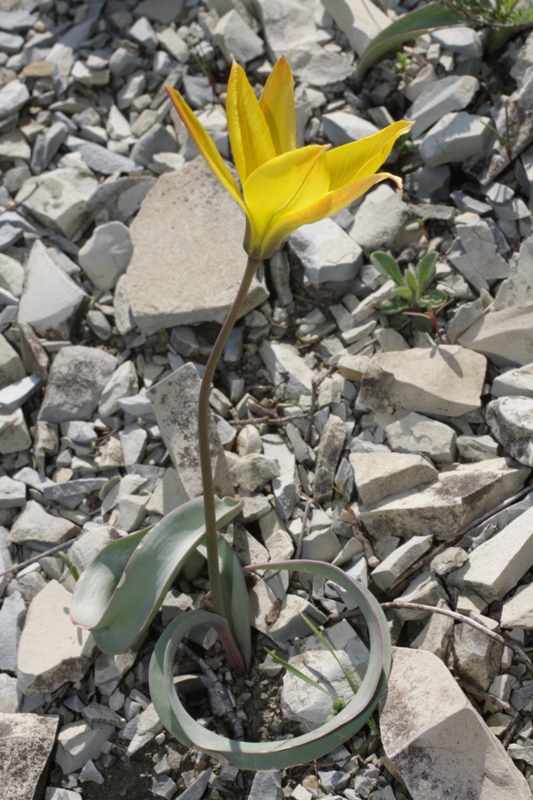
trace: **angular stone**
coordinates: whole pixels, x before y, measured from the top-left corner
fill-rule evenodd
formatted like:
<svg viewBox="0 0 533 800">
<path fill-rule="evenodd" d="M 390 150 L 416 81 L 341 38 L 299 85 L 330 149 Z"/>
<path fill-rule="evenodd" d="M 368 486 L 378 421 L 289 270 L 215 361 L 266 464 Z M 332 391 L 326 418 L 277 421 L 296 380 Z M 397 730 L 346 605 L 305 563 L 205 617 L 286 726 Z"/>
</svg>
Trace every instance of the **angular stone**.
<svg viewBox="0 0 533 800">
<path fill-rule="evenodd" d="M 313 531 L 307 534 L 303 540 L 302 545 L 302 558 L 312 560 L 322 561 L 328 563 L 332 563 L 340 553 L 342 549 L 341 545 L 337 537 L 330 528 Z"/>
<path fill-rule="evenodd" d="M 503 648 L 502 644 L 488 637 L 483 633 L 466 623 L 460 623 L 454 627 L 454 646 L 460 675 L 469 682 L 487 691 L 493 680 L 500 670 Z M 493 620 L 487 620 L 488 624 L 493 623 Z M 485 625 L 485 617 L 481 620 Z"/>
<path fill-rule="evenodd" d="M 484 358 L 458 345 L 443 345 L 433 348 L 415 348 L 402 352 L 378 353 L 372 357 L 364 374 L 358 398 L 359 405 L 383 412 L 392 413 L 398 409 L 445 416 L 461 416 L 480 407 L 482 390 L 487 366 Z"/>
<path fill-rule="evenodd" d="M 16 381 L 23 379 L 26 375 L 23 364 L 19 356 L 15 350 L 0 333 L 0 389 L 5 387 Z"/>
<path fill-rule="evenodd" d="M 479 290 L 488 288 L 497 280 L 507 278 L 510 274 L 510 268 L 507 262 L 499 252 L 500 246 L 493 229 L 486 220 L 476 219 L 469 223 L 457 223 L 456 229 L 463 249 L 463 254 L 459 256 L 462 260 L 460 267 L 457 258 L 449 258 L 472 284 Z M 466 266 L 465 255 L 473 267 Z"/>
<path fill-rule="evenodd" d="M 179 146 L 174 136 L 161 124 L 155 124 L 140 137 L 133 147 L 131 153 L 132 158 L 139 164 L 145 166 L 149 166 L 152 162 L 155 155 L 159 153 L 177 153 Z"/>
<path fill-rule="evenodd" d="M 290 648 L 288 662 L 314 681 L 319 680 L 328 691 L 348 702 L 353 698 L 353 693 L 338 663 L 316 636 L 303 634 L 303 638 Z M 283 717 L 287 720 L 294 720 L 307 725 L 309 729 L 315 729 L 325 721 L 332 710 L 332 700 L 320 690 L 309 685 L 288 671 L 284 674 L 281 698 Z M 365 674 L 368 661 L 368 650 L 351 626 L 344 621 L 333 626 L 323 632 L 344 667 L 356 685 L 360 684 Z"/>
<path fill-rule="evenodd" d="M 18 544 L 29 541 L 42 542 L 53 545 L 65 542 L 77 535 L 80 530 L 78 526 L 70 520 L 47 513 L 40 503 L 29 499 L 24 510 L 14 523 L 9 534 L 9 541 Z"/>
<path fill-rule="evenodd" d="M 315 376 L 313 372 L 307 365 L 295 346 L 284 342 L 275 342 L 264 339 L 260 346 L 260 354 L 271 376 L 274 385 L 277 385 L 280 381 L 284 380 L 284 398 L 296 397 L 301 394 L 311 394 L 312 388 L 312 381 Z"/>
<path fill-rule="evenodd" d="M 455 460 L 455 447 L 456 433 L 451 427 L 440 422 L 429 418 L 415 412 L 411 412 L 406 416 L 388 425 L 385 430 L 389 444 L 394 451 L 405 453 L 420 453 L 430 457 L 434 462 L 448 464 Z"/>
<path fill-rule="evenodd" d="M 444 601 L 448 598 L 440 581 L 426 568 L 410 582 L 405 592 L 401 595 L 399 599 L 405 602 L 430 606 L 437 606 L 439 602 Z M 398 617 L 403 621 L 424 619 L 430 613 L 423 610 L 419 610 L 404 608 L 397 608 Z"/>
<path fill-rule="evenodd" d="M 157 33 L 157 36 L 160 43 L 164 50 L 180 63 L 186 63 L 190 57 L 190 52 L 186 43 L 178 33 L 169 27 L 164 30 Z"/>
<path fill-rule="evenodd" d="M 448 576 L 448 583 L 461 589 L 472 590 L 489 602 L 500 600 L 515 587 L 523 576 L 533 565 L 533 509 L 529 508 L 490 539 L 477 547 L 469 556 L 469 560 L 465 565 Z"/>
<path fill-rule="evenodd" d="M 213 35 L 213 43 L 220 48 L 227 62 L 231 63 L 232 57 L 245 68 L 247 62 L 262 55 L 264 51 L 263 41 L 247 24 L 237 10 L 233 9 L 221 17 L 215 27 Z"/>
<path fill-rule="evenodd" d="M 452 465 L 439 473 L 438 480 L 425 488 L 403 493 L 384 500 L 369 509 L 360 508 L 360 518 L 372 536 L 397 536 L 408 538 L 416 534 L 425 535 L 429 530 L 439 539 L 447 539 L 454 536 L 475 518 L 489 511 L 520 488 L 531 471 L 507 459 L 499 458 L 476 463 Z M 448 576 L 448 582 L 453 583 L 458 575 L 467 570 L 466 566 Z M 475 564 L 478 557 L 474 555 L 482 548 L 478 548 L 470 555 L 470 563 L 475 556 Z M 501 565 L 502 560 L 500 555 L 491 556 Z M 495 538 L 480 547 L 487 547 Z"/>
<path fill-rule="evenodd" d="M 346 144 L 378 133 L 379 129 L 369 121 L 355 114 L 344 111 L 334 111 L 328 114 L 324 114 L 322 118 L 322 123 L 325 136 L 336 146 Z"/>
<path fill-rule="evenodd" d="M 0 120 L 20 110 L 30 98 L 30 94 L 26 84 L 19 80 L 12 80 L 4 85 L 0 92 Z"/>
<path fill-rule="evenodd" d="M 254 776 L 253 781 L 248 800 L 265 800 L 266 797 L 269 800 L 282 800 L 284 796 L 281 785 L 281 771 L 277 770 L 269 770 L 267 771 L 257 771 Z"/>
<path fill-rule="evenodd" d="M 161 434 L 178 473 L 180 492 L 186 500 L 202 495 L 198 449 L 197 417 L 198 409 L 198 399 L 201 381 L 197 371 L 192 363 L 187 363 L 150 389 L 146 394 L 152 403 Z M 210 447 L 215 488 L 215 493 L 220 496 L 233 495 L 233 487 L 226 460 L 213 420 L 210 419 Z"/>
<path fill-rule="evenodd" d="M 486 148 L 491 140 L 491 131 L 487 126 L 491 124 L 490 118 L 461 112 L 455 113 L 449 113 L 442 117 L 426 134 L 420 146 L 420 154 L 427 166 L 434 168 L 445 164 L 460 163 Z M 434 89 L 435 83 L 429 88 Z"/>
<path fill-rule="evenodd" d="M 309 13 L 309 6 L 300 0 L 284 0 L 282 4 L 277 0 L 257 0 L 254 5 L 254 12 L 258 15 L 272 64 L 278 60 L 280 56 L 284 54 L 292 65 L 293 69 L 303 63 L 307 63 L 309 50 L 318 49 L 315 43 L 316 27 L 312 13 Z"/>
<path fill-rule="evenodd" d="M 16 591 L 4 599 L 0 612 L 0 670 L 3 671 L 15 672 L 17 655 L 18 644 L 23 622 L 26 612 L 26 608 L 24 600 L 20 592 Z"/>
<path fill-rule="evenodd" d="M 66 141 L 66 146 L 73 152 L 78 153 L 82 160 L 90 169 L 105 175 L 113 175 L 116 173 L 132 173 L 143 168 L 132 159 L 111 150 L 95 142 L 91 142 L 74 136 L 69 136 Z"/>
<path fill-rule="evenodd" d="M 449 637 L 453 634 L 454 624 L 454 619 L 444 615 L 436 613 L 432 613 L 426 626 L 411 644 L 412 648 L 431 652 L 445 663 L 449 644 Z M 439 599 L 436 608 L 449 608 L 445 601 Z"/>
<path fill-rule="evenodd" d="M 533 305 L 516 308 L 512 307 L 498 311 L 491 311 L 478 320 L 459 337 L 458 342 L 465 347 L 482 353 L 499 366 L 506 366 L 525 365 L 533 362 Z"/>
<path fill-rule="evenodd" d="M 99 723 L 91 726 L 82 721 L 67 723 L 61 729 L 58 736 L 58 746 L 56 754 L 56 761 L 62 769 L 65 775 L 79 770 L 90 760 L 98 758 L 101 753 L 102 746 L 115 731 L 114 725 Z"/>
<path fill-rule="evenodd" d="M 395 190 L 386 184 L 380 184 L 367 194 L 356 210 L 354 223 L 348 232 L 350 237 L 368 253 L 379 249 L 388 248 L 410 217 L 409 208 L 401 199 Z"/>
<path fill-rule="evenodd" d="M 369 0 L 323 0 L 323 5 L 346 36 L 356 53 L 360 56 L 373 39 L 383 30 L 390 25 L 390 20 L 380 7 Z"/>
<path fill-rule="evenodd" d="M 187 164 L 179 172 L 163 174 L 147 196 L 130 229 L 135 252 L 127 270 L 127 293 L 135 321 L 146 335 L 163 328 L 209 321 L 222 322 L 234 299 L 243 273 L 244 263 L 241 242 L 245 227 L 243 212 L 216 179 L 202 159 L 198 158 Z M 255 278 L 240 315 L 244 315 L 267 299 L 267 290 Z"/>
<path fill-rule="evenodd" d="M 311 53 L 311 57 L 302 74 L 302 82 L 316 88 L 326 91 L 330 87 L 338 83 L 342 83 L 352 77 L 354 72 L 354 68 L 340 53 L 324 51 L 326 52 Z"/>
<path fill-rule="evenodd" d="M 49 380 L 40 413 L 40 419 L 50 422 L 65 422 L 69 420 L 89 420 L 97 406 L 102 392 L 114 371 L 117 363 L 116 357 L 102 350 L 93 347 L 73 346 L 64 348 L 56 355 L 50 370 Z"/>
<path fill-rule="evenodd" d="M 53 692 L 67 681 L 76 681 L 82 679 L 96 656 L 98 648 L 90 632 L 74 626 L 68 614 L 72 595 L 54 579 L 34 597 L 30 604 L 19 644 L 17 664 L 18 687 L 26 695 Z"/>
<path fill-rule="evenodd" d="M 261 454 L 255 453 L 240 457 L 233 466 L 231 470 L 231 475 L 234 482 L 240 489 L 246 492 L 253 492 L 262 489 L 267 482 L 274 478 L 279 476 L 279 466 L 277 462 Z"/>
<path fill-rule="evenodd" d="M 289 520 L 293 510 L 300 497 L 299 485 L 296 476 L 296 460 L 281 437 L 276 434 L 268 434 L 263 437 L 264 454 L 268 457 L 277 461 L 280 468 L 280 475 L 272 479 L 272 488 L 276 503 L 276 508 L 282 519 Z"/>
<path fill-rule="evenodd" d="M 533 398 L 533 363 L 520 368 L 509 370 L 496 377 L 492 383 L 491 392 L 495 397 L 512 396 L 517 396 Z"/>
<path fill-rule="evenodd" d="M 456 441 L 458 453 L 460 457 L 469 460 L 473 460 L 480 461 L 489 458 L 494 458 L 498 457 L 498 443 L 492 437 L 487 435 L 483 436 L 458 436 Z"/>
<path fill-rule="evenodd" d="M 54 747 L 60 718 L 56 716 L 44 716 L 28 713 L 0 713 L 0 783 L 3 797 L 7 800 L 40 800 L 46 782 L 51 754 Z"/>
<path fill-rule="evenodd" d="M 304 267 L 305 276 L 311 284 L 316 285 L 328 281 L 347 281 L 353 279 L 361 266 L 363 253 L 358 244 L 335 222 L 329 218 L 299 228 L 288 237 L 289 250 L 299 257 Z"/>
<path fill-rule="evenodd" d="M 24 451 L 31 447 L 32 442 L 21 408 L 6 414 L 0 413 L 0 454 L 7 454 Z"/>
<path fill-rule="evenodd" d="M 533 236 L 529 236 L 520 246 L 519 257 L 513 274 L 507 280 L 503 281 L 498 290 L 492 308 L 495 311 L 512 307 L 520 307 L 528 303 L 528 298 L 533 297 Z"/>
<path fill-rule="evenodd" d="M 106 290 L 114 287 L 120 276 L 126 269 L 130 261 L 133 251 L 133 247 L 128 229 L 122 222 L 114 221 L 96 227 L 90 239 L 83 245 L 78 254 L 79 264 L 95 286 L 99 289 Z"/>
<path fill-rule="evenodd" d="M 36 240 L 31 249 L 26 268 L 26 277 L 24 290 L 19 304 L 18 322 L 29 324 L 39 336 L 49 339 L 69 340 L 73 330 L 79 320 L 88 301 L 87 296 L 63 270 L 54 257 L 52 252 L 44 246 L 40 240 Z M 43 292 L 43 286 L 47 287 L 46 295 Z"/>
<path fill-rule="evenodd" d="M 22 694 L 17 689 L 17 682 L 15 677 L 12 677 L 5 673 L 0 673 L 0 712 L 3 713 L 14 714 L 18 712 L 22 698 Z"/>
<path fill-rule="evenodd" d="M 26 139 L 20 131 L 14 130 L 0 135 L 0 157 L 12 161 L 16 159 L 21 159 L 27 161 L 31 160 L 31 149 Z"/>
<path fill-rule="evenodd" d="M 444 664 L 433 654 L 419 649 L 393 648 L 393 664 L 380 714 L 380 726 L 383 744 L 386 754 L 399 771 L 413 800 L 442 800 L 444 786 L 449 800 L 464 800 L 468 797 L 477 800 L 529 800 L 530 790 L 524 777 L 514 765 L 502 746 L 467 699 Z"/>
<path fill-rule="evenodd" d="M 414 124 L 409 134 L 414 139 L 441 119 L 450 112 L 459 111 L 468 106 L 479 88 L 479 81 L 471 75 L 453 75 L 436 81 L 423 92 L 413 104 L 405 116 L 408 120 L 414 120 Z"/>
<path fill-rule="evenodd" d="M 323 503 L 331 499 L 333 492 L 337 465 L 343 448 L 346 435 L 346 429 L 344 421 L 338 416 L 331 413 L 323 429 L 318 449 L 313 494 L 316 503 Z"/>
<path fill-rule="evenodd" d="M 381 452 L 372 453 L 351 453 L 349 459 L 353 468 L 357 490 L 362 501 L 366 506 L 371 505 L 390 495 L 401 493 L 420 485 L 432 482 L 437 478 L 437 471 L 430 462 L 421 456 L 412 454 Z"/>
<path fill-rule="evenodd" d="M 88 226 L 90 222 L 87 206 L 87 202 L 97 189 L 97 182 L 93 175 L 84 167 L 84 171 L 70 168 L 63 168 L 50 171 L 26 180 L 16 196 L 16 202 L 20 204 L 42 224 L 62 234 L 75 242 Z"/>
<path fill-rule="evenodd" d="M 519 588 L 511 599 L 506 601 L 503 605 L 500 622 L 501 628 L 518 628 L 533 629 L 533 584 L 528 584 Z"/>
<path fill-rule="evenodd" d="M 533 466 L 533 398 L 514 396 L 510 396 L 491 401 L 486 408 L 486 420 L 492 433 L 497 440 L 514 459 L 527 466 Z"/>
<path fill-rule="evenodd" d="M 414 536 L 396 549 L 381 562 L 371 573 L 372 581 L 383 591 L 389 588 L 397 578 L 431 548 L 433 539 L 431 535 L 424 536 Z"/>
</svg>

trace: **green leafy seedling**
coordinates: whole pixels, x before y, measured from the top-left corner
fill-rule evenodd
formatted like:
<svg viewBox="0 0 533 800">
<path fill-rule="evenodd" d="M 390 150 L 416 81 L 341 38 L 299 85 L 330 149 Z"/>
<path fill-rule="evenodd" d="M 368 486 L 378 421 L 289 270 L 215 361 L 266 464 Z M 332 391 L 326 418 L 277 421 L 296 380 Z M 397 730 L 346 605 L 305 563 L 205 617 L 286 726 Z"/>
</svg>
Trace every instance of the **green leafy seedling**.
<svg viewBox="0 0 533 800">
<path fill-rule="evenodd" d="M 428 253 L 421 259 L 414 272 L 407 270 L 403 275 L 397 262 L 389 253 L 378 251 L 371 255 L 372 265 L 385 277 L 394 281 L 397 296 L 383 301 L 381 309 L 385 314 L 392 317 L 392 324 L 399 325 L 407 322 L 412 317 L 411 325 L 414 330 L 429 332 L 434 330 L 439 334 L 436 318 L 436 314 L 447 300 L 447 296 L 444 291 L 436 289 L 427 289 L 436 276 L 436 263 L 438 257 L 436 253 Z M 442 342 L 440 334 L 438 339 Z"/>
<path fill-rule="evenodd" d="M 61 559 L 67 567 L 76 582 L 80 579 L 80 574 L 78 569 L 72 562 L 66 554 L 62 550 L 58 554 Z"/>
</svg>

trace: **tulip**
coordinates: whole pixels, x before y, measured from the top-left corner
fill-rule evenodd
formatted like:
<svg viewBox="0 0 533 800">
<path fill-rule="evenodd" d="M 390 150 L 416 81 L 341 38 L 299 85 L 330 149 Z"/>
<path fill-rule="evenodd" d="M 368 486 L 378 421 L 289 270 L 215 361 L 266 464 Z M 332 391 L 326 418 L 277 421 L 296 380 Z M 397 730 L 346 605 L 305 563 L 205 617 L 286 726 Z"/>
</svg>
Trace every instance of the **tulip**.
<svg viewBox="0 0 533 800">
<path fill-rule="evenodd" d="M 246 229 L 243 246 L 249 257 L 257 261 L 270 257 L 286 237 L 301 225 L 316 222 L 339 211 L 356 200 L 380 181 L 391 179 L 401 188 L 401 180 L 387 172 L 376 173 L 389 155 L 396 140 L 410 129 L 412 123 L 405 121 L 396 122 L 374 135 L 331 149 L 329 145 L 296 146 L 296 118 L 294 98 L 294 81 L 288 61 L 282 56 L 275 65 L 258 100 L 241 66 L 233 63 L 228 84 L 226 105 L 229 135 L 234 159 L 241 186 L 241 190 L 210 136 L 177 90 L 167 86 L 167 91 L 190 135 L 215 176 L 243 209 L 246 215 Z"/>
</svg>

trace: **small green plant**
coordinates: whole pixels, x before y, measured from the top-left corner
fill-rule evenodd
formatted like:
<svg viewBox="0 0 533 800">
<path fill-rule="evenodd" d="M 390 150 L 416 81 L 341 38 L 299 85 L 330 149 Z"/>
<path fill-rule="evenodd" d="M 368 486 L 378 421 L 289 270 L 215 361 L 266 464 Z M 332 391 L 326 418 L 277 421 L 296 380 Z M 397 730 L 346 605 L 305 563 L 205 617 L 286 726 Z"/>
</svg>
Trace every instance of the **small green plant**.
<svg viewBox="0 0 533 800">
<path fill-rule="evenodd" d="M 391 255 L 382 251 L 377 251 L 371 255 L 372 265 L 385 277 L 394 281 L 397 296 L 383 301 L 381 309 L 385 314 L 392 317 L 391 324 L 396 325 L 405 323 L 412 317 L 411 325 L 414 330 L 429 332 L 435 330 L 442 342 L 438 328 L 436 316 L 443 305 L 447 300 L 447 296 L 444 291 L 436 289 L 428 290 L 429 286 L 436 276 L 436 262 L 438 257 L 436 253 L 428 253 L 422 258 L 414 271 L 408 270 L 403 275 L 397 262 Z"/>
<path fill-rule="evenodd" d="M 398 51 L 396 55 L 396 61 L 393 67 L 393 72 L 405 75 L 408 68 L 411 65 L 412 61 L 406 53 L 402 51 Z"/>
</svg>

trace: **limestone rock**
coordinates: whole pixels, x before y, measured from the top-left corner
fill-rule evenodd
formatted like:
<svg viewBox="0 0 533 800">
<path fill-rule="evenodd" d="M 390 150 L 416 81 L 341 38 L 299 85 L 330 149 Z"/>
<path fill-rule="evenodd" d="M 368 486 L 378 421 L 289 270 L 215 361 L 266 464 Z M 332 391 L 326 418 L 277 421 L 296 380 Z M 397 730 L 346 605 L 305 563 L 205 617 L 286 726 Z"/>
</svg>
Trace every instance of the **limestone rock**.
<svg viewBox="0 0 533 800">
<path fill-rule="evenodd" d="M 221 17 L 215 27 L 213 38 L 214 44 L 220 47 L 227 62 L 231 63 L 232 57 L 245 68 L 247 62 L 264 54 L 264 46 L 261 39 L 247 24 L 237 10 L 233 9 Z"/>
<path fill-rule="evenodd" d="M 197 371 L 192 363 L 187 363 L 150 389 L 147 395 L 152 403 L 161 433 L 178 474 L 180 492 L 183 496 L 181 502 L 202 495 L 198 450 L 197 416 L 199 391 L 201 382 Z M 215 488 L 215 492 L 220 496 L 233 495 L 233 487 L 226 460 L 213 420 L 210 421 L 210 446 Z"/>
<path fill-rule="evenodd" d="M 502 366 L 526 365 L 533 362 L 533 305 L 516 308 L 512 307 L 497 311 L 491 311 L 479 319 L 458 338 L 458 344 L 483 354 L 496 364 Z"/>
<path fill-rule="evenodd" d="M 50 422 L 64 422 L 70 420 L 89 420 L 98 405 L 100 396 L 116 367 L 117 358 L 104 351 L 93 347 L 74 346 L 64 348 L 57 354 L 52 364 L 44 400 L 40 412 L 40 419 Z"/>
<path fill-rule="evenodd" d="M 59 716 L 43 716 L 30 713 L 20 714 L 0 713 L 0 781 L 2 796 L 10 800 L 40 800 L 46 782 L 50 759 L 55 743 L 59 720 Z"/>
<path fill-rule="evenodd" d="M 72 332 L 80 317 L 88 300 L 86 295 L 58 264 L 51 251 L 44 246 L 40 240 L 36 240 L 31 249 L 26 269 L 26 280 L 18 311 L 18 322 L 30 324 L 39 336 L 49 339 L 69 340 Z M 47 287 L 46 293 L 43 292 L 43 286 Z"/>
<path fill-rule="evenodd" d="M 507 600 L 503 605 L 500 622 L 501 628 L 518 628 L 533 629 L 533 584 L 528 584 L 519 588 L 511 599 Z"/>
<path fill-rule="evenodd" d="M 68 541 L 79 533 L 80 528 L 70 520 L 47 513 L 40 503 L 29 499 L 24 510 L 14 523 L 9 534 L 9 541 L 19 544 L 27 541 L 43 542 L 53 545 Z"/>
<path fill-rule="evenodd" d="M 375 584 L 383 591 L 389 588 L 397 578 L 431 548 L 433 539 L 431 535 L 424 536 L 414 536 L 396 549 L 385 558 L 381 562 L 370 574 Z"/>
<path fill-rule="evenodd" d="M 490 118 L 462 112 L 445 114 L 426 134 L 420 146 L 420 154 L 427 166 L 434 168 L 446 164 L 460 163 L 487 147 L 491 139 L 491 131 L 487 126 L 491 124 Z M 430 87 L 432 91 L 435 84 Z M 466 78 L 471 76 L 462 76 Z"/>
<path fill-rule="evenodd" d="M 421 650 L 393 648 L 393 664 L 380 714 L 380 728 L 385 752 L 399 771 L 413 800 L 442 800 L 444 786 L 449 800 L 464 800 L 468 797 L 477 800 L 529 800 L 530 791 L 526 780 L 514 765 L 502 746 L 471 705 L 443 663 L 431 653 Z"/>
<path fill-rule="evenodd" d="M 243 212 L 217 180 L 202 159 L 198 158 L 187 164 L 177 173 L 162 174 L 146 197 L 130 229 L 134 251 L 126 276 L 127 294 L 136 323 L 146 335 L 163 328 L 212 321 L 221 323 L 234 299 L 244 270 L 245 260 L 241 244 L 245 226 Z M 245 315 L 267 298 L 267 290 L 255 278 L 241 314 Z"/>
<path fill-rule="evenodd" d="M 29 607 L 19 645 L 17 664 L 18 687 L 25 695 L 53 692 L 67 681 L 76 681 L 82 679 L 96 656 L 98 648 L 90 632 L 74 626 L 69 615 L 71 596 L 57 581 L 53 580 L 33 598 Z"/>
<path fill-rule="evenodd" d="M 483 633 L 466 623 L 460 623 L 454 627 L 454 646 L 460 675 L 468 681 L 484 690 L 488 690 L 493 680 L 500 670 L 503 647 L 500 643 L 488 637 Z M 484 618 L 479 620 L 491 627 L 498 627 L 494 620 Z"/>
<path fill-rule="evenodd" d="M 449 426 L 412 411 L 404 417 L 386 426 L 387 440 L 394 451 L 405 453 L 420 453 L 430 457 L 435 463 L 452 463 L 455 459 L 455 445 L 456 435 L 454 430 Z"/>
<path fill-rule="evenodd" d="M 489 602 L 501 599 L 518 584 L 519 580 L 533 565 L 533 509 L 531 508 L 520 515 L 493 537 L 476 548 L 469 556 L 469 560 L 465 565 L 448 576 L 448 583 L 461 589 L 472 590 Z"/>
<path fill-rule="evenodd" d="M 323 429 L 318 450 L 313 495 L 316 502 L 321 503 L 325 502 L 331 498 L 335 481 L 336 468 L 343 448 L 346 435 L 346 429 L 344 421 L 338 416 L 331 413 Z"/>
<path fill-rule="evenodd" d="M 276 434 L 268 434 L 263 437 L 264 454 L 268 457 L 279 462 L 280 474 L 272 479 L 272 488 L 278 513 L 282 519 L 289 520 L 295 505 L 300 499 L 299 485 L 296 476 L 296 460 L 281 437 Z"/>
<path fill-rule="evenodd" d="M 304 394 L 310 394 L 312 390 L 312 381 L 315 376 L 313 372 L 307 365 L 295 346 L 284 342 L 271 342 L 266 339 L 260 344 L 260 354 L 271 376 L 275 386 L 287 375 L 284 385 L 284 396 L 288 398 Z"/>
<path fill-rule="evenodd" d="M 447 539 L 457 534 L 461 529 L 478 516 L 488 511 L 518 490 L 526 479 L 530 471 L 509 460 L 499 458 L 471 464 L 456 464 L 440 472 L 437 480 L 422 490 L 418 489 L 388 498 L 369 508 L 360 507 L 360 517 L 371 535 L 410 537 L 414 535 L 426 535 L 429 531 L 439 539 Z M 466 566 L 449 575 L 448 580 L 453 583 L 458 575 L 466 570 Z M 480 549 L 494 541 L 495 537 L 470 554 L 470 564 Z M 495 558 L 500 565 L 502 560 L 498 554 Z"/>
<path fill-rule="evenodd" d="M 288 237 L 289 250 L 299 257 L 304 267 L 305 276 L 311 284 L 316 285 L 328 281 L 348 281 L 354 278 L 362 263 L 362 251 L 358 244 L 335 222 L 329 218 L 299 228 Z"/>
<path fill-rule="evenodd" d="M 449 644 L 449 638 L 452 634 L 454 627 L 454 619 L 437 613 L 431 613 L 427 624 L 421 632 L 411 644 L 412 648 L 431 652 L 445 663 Z M 436 607 L 443 608 L 448 608 L 447 602 L 439 600 Z"/>
<path fill-rule="evenodd" d="M 450 112 L 460 111 L 470 103 L 479 87 L 479 81 L 471 75 L 455 75 L 440 79 L 430 85 L 416 100 L 406 114 L 406 118 L 415 121 L 409 135 L 414 139 L 441 119 Z"/>
<path fill-rule="evenodd" d="M 520 368 L 512 369 L 503 373 L 495 378 L 492 384 L 491 392 L 495 397 L 512 396 L 519 396 L 533 398 L 533 363 Z"/>
<path fill-rule="evenodd" d="M 333 145 L 338 146 L 362 139 L 364 137 L 378 133 L 378 129 L 371 122 L 355 114 L 345 111 L 335 111 L 323 115 L 322 119 L 322 123 L 325 135 L 331 141 Z"/>
<path fill-rule="evenodd" d="M 409 411 L 448 416 L 460 416 L 481 407 L 480 397 L 486 373 L 486 359 L 457 345 L 442 345 L 434 348 L 415 348 L 401 352 L 379 353 L 372 357 L 364 374 L 358 399 L 360 405 L 383 412 L 392 413 L 399 408 Z"/>
<path fill-rule="evenodd" d="M 338 663 L 315 635 L 303 637 L 289 652 L 288 662 L 313 680 L 319 680 L 331 692 L 347 702 L 353 698 L 353 693 Z M 284 674 L 281 701 L 284 719 L 299 721 L 314 729 L 325 722 L 332 709 L 332 700 L 322 692 L 306 683 L 288 671 Z M 343 621 L 327 629 L 325 635 L 341 662 L 356 685 L 360 684 L 364 676 L 368 659 L 368 650 L 352 628 Z"/>
<path fill-rule="evenodd" d="M 510 396 L 491 401 L 486 408 L 486 420 L 492 433 L 497 440 L 514 459 L 523 464 L 533 467 L 533 398 L 516 396 Z"/>
<path fill-rule="evenodd" d="M 356 210 L 354 223 L 348 232 L 351 238 L 366 251 L 370 252 L 389 247 L 409 218 L 409 209 L 392 187 L 384 183 L 379 185 L 367 194 Z"/>
<path fill-rule="evenodd" d="M 78 254 L 79 264 L 95 286 L 99 289 L 106 290 L 114 287 L 122 273 L 126 270 L 133 252 L 133 247 L 129 231 L 125 225 L 118 221 L 112 221 L 96 227 L 90 239 L 83 245 Z"/>
<path fill-rule="evenodd" d="M 115 731 L 114 725 L 99 723 L 91 726 L 83 721 L 75 721 L 62 726 L 58 736 L 58 746 L 56 754 L 56 761 L 62 769 L 65 775 L 82 768 L 89 760 L 96 759 L 101 753 L 102 746 Z"/>
<path fill-rule="evenodd" d="M 390 20 L 378 5 L 368 0 L 323 0 L 323 5 L 346 36 L 356 53 L 360 56 L 373 39 L 385 28 L 390 24 Z"/>
<path fill-rule="evenodd" d="M 375 452 L 373 453 L 351 453 L 349 459 L 354 471 L 356 487 L 362 502 L 367 506 L 380 501 L 385 497 L 403 492 L 418 486 L 434 481 L 437 477 L 437 471 L 430 462 L 421 456 L 407 453 Z"/>
<path fill-rule="evenodd" d="M 3 335 L 0 334 L 0 389 L 9 385 L 26 377 L 26 373 L 22 362 L 19 356 L 13 347 L 8 342 Z"/>
</svg>

